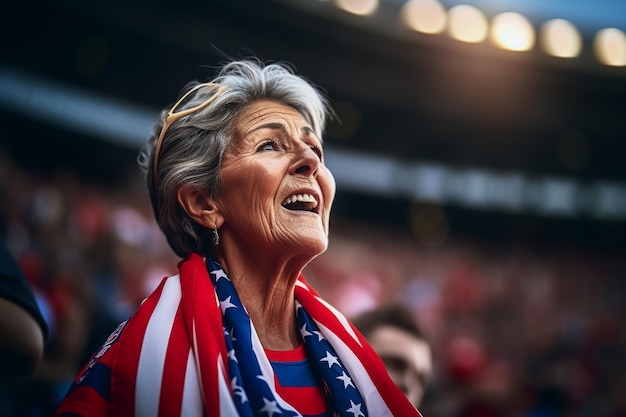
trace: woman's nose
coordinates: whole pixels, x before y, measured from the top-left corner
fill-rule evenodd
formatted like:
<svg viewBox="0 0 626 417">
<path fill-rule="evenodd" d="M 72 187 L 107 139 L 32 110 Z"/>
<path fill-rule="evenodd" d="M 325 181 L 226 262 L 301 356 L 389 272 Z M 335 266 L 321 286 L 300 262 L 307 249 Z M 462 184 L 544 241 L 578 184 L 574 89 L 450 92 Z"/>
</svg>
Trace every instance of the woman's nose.
<svg viewBox="0 0 626 417">
<path fill-rule="evenodd" d="M 289 171 L 293 174 L 310 175 L 315 175 L 318 169 L 320 162 L 320 158 L 309 146 L 305 144 L 301 144 L 298 148 L 292 165 Z"/>
</svg>

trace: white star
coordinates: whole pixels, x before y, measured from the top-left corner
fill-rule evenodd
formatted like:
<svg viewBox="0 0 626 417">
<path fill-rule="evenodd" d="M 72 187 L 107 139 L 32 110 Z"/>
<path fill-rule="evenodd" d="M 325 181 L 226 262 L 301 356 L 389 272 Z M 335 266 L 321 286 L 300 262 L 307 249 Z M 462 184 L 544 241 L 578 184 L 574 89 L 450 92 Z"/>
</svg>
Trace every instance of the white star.
<svg viewBox="0 0 626 417">
<path fill-rule="evenodd" d="M 356 404 L 351 400 L 350 399 L 351 407 L 345 411 L 348 412 L 352 413 L 354 417 L 364 416 L 364 415 L 361 410 L 361 403 L 357 404 Z"/>
<path fill-rule="evenodd" d="M 232 349 L 228 352 L 228 355 L 229 359 L 234 360 L 232 361 L 238 362 L 238 361 L 235 355 L 235 351 L 236 350 Z"/>
<path fill-rule="evenodd" d="M 333 364 L 337 364 L 339 367 L 340 365 L 337 357 L 332 355 L 327 351 L 326 353 L 326 357 L 321 359 L 320 361 L 324 361 L 328 363 L 329 370 L 331 368 Z"/>
<path fill-rule="evenodd" d="M 264 397 L 263 398 L 263 399 L 265 405 L 258 411 L 267 413 L 269 417 L 273 417 L 274 413 L 282 414 L 282 412 L 277 405 L 277 401 L 270 401 Z"/>
<path fill-rule="evenodd" d="M 344 389 L 345 389 L 349 386 L 355 387 L 352 382 L 351 378 L 344 372 L 346 371 L 342 371 L 342 376 L 339 376 L 335 378 L 343 381 L 344 385 Z"/>
<path fill-rule="evenodd" d="M 217 282 L 222 278 L 229 280 L 228 276 L 225 273 L 223 269 L 219 269 L 211 272 L 215 277 L 215 281 Z"/>
<path fill-rule="evenodd" d="M 239 395 L 241 398 L 241 402 L 242 404 L 248 401 L 247 396 L 245 392 L 241 386 L 237 384 L 237 377 L 234 377 L 231 381 L 231 387 L 235 395 Z"/>
<path fill-rule="evenodd" d="M 236 309 L 236 305 L 232 304 L 231 301 L 231 296 L 228 296 L 224 301 L 220 301 L 220 307 L 223 313 L 227 310 L 226 309 L 235 307 Z"/>
<path fill-rule="evenodd" d="M 314 331 L 313 333 L 317 335 L 319 340 L 320 341 L 324 340 L 324 338 L 323 334 L 319 331 Z"/>
<path fill-rule="evenodd" d="M 300 330 L 301 335 L 304 339 L 307 336 L 311 336 L 312 334 L 306 328 L 306 323 L 305 323 Z"/>
</svg>

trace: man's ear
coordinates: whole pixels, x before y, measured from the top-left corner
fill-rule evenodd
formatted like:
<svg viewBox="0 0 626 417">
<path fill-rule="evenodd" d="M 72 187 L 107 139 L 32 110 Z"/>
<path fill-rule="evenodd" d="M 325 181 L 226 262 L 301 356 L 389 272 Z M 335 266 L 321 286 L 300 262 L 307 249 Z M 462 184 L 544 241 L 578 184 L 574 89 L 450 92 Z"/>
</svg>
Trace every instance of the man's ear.
<svg viewBox="0 0 626 417">
<path fill-rule="evenodd" d="M 177 191 L 177 199 L 182 208 L 193 220 L 209 229 L 219 228 L 223 222 L 223 218 L 217 204 L 209 196 L 206 190 L 198 189 L 190 185 L 182 185 Z"/>
</svg>

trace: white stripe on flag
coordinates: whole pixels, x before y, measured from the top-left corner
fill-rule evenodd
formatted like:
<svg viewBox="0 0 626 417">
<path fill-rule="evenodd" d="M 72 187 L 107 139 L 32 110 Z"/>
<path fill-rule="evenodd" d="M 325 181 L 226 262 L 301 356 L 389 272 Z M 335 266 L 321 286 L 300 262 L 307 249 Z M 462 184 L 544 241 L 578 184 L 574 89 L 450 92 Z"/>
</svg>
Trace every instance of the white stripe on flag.
<svg viewBox="0 0 626 417">
<path fill-rule="evenodd" d="M 140 355 L 137 375 L 135 399 L 135 417 L 157 417 L 164 365 L 168 343 L 177 309 L 181 299 L 180 277 L 176 275 L 167 279 L 161 295 L 147 326 Z"/>
<path fill-rule="evenodd" d="M 336 351 L 345 367 L 347 368 L 361 395 L 364 399 L 366 403 L 369 415 L 380 417 L 394 417 L 376 388 L 363 365 L 356 355 L 352 351 L 333 331 L 316 320 L 316 323 L 320 330 Z"/>
<path fill-rule="evenodd" d="M 220 354 L 218 356 L 216 365 L 218 370 L 219 395 L 220 409 L 220 416 L 236 417 L 239 416 L 236 406 L 233 401 L 235 401 L 231 395 L 230 382 L 228 382 L 228 377 L 224 375 L 223 370 L 221 363 L 222 359 Z"/>
<path fill-rule="evenodd" d="M 252 349 L 261 370 L 263 378 L 268 384 L 273 392 L 276 391 L 274 375 L 274 371 L 261 343 L 255 328 L 252 322 L 250 320 L 251 331 L 251 335 Z"/>
<path fill-rule="evenodd" d="M 203 415 L 203 405 L 202 394 L 200 390 L 200 386 L 199 379 L 196 368 L 195 359 L 191 348 L 189 351 L 185 375 L 183 391 L 181 416 L 200 417 Z"/>
<path fill-rule="evenodd" d="M 264 379 L 268 384 L 273 393 L 274 397 L 281 407 L 287 410 L 292 410 L 296 415 L 300 415 L 295 409 L 280 396 L 276 390 L 274 370 L 267 356 L 252 322 L 250 322 L 252 331 L 251 336 L 253 351 L 256 356 Z"/>
<path fill-rule="evenodd" d="M 315 298 L 324 306 L 331 311 L 332 314 L 339 320 L 343 327 L 360 346 L 362 346 L 361 342 L 354 332 L 347 319 L 342 313 L 333 306 L 321 298 L 316 296 Z"/>
</svg>

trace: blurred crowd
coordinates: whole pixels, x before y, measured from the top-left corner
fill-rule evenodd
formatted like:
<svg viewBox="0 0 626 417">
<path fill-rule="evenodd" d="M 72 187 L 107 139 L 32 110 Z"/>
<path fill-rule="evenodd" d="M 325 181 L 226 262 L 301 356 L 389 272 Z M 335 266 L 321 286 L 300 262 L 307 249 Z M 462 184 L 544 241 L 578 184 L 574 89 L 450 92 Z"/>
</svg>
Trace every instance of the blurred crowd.
<svg viewBox="0 0 626 417">
<path fill-rule="evenodd" d="M 477 237 L 456 239 L 436 248 L 419 247 L 407 232 L 343 222 L 335 228 L 329 251 L 312 266 L 308 275 L 326 299 L 350 316 L 381 304 L 396 303 L 408 305 L 427 334 L 433 349 L 434 376 L 420 409 L 425 416 L 495 417 L 500 416 L 546 417 L 551 416 L 626 416 L 626 328 L 621 320 L 626 314 L 625 258 L 572 247 L 551 248 L 517 245 L 511 242 L 487 242 Z"/>
<path fill-rule="evenodd" d="M 407 229 L 360 223 L 336 215 L 332 220 L 329 250 L 308 266 L 305 275 L 326 300 L 350 317 L 382 304 L 399 303 L 410 306 L 433 348 L 434 373 L 420 409 L 425 417 L 478 417 L 625 416 L 626 410 L 626 329 L 621 320 L 626 316 L 626 257 L 604 254 L 571 246 L 547 248 L 512 242 L 492 242 L 477 237 L 452 237 L 437 247 L 422 247 Z M 0 379 L 0 416 L 50 416 L 78 370 L 120 321 L 125 320 L 166 275 L 172 274 L 178 261 L 155 224 L 147 194 L 138 174 L 119 185 L 82 179 L 73 171 L 37 172 L 20 166 L 0 152 L 0 232 L 28 278 L 51 330 L 43 363 L 34 375 L 19 379 Z"/>
</svg>

